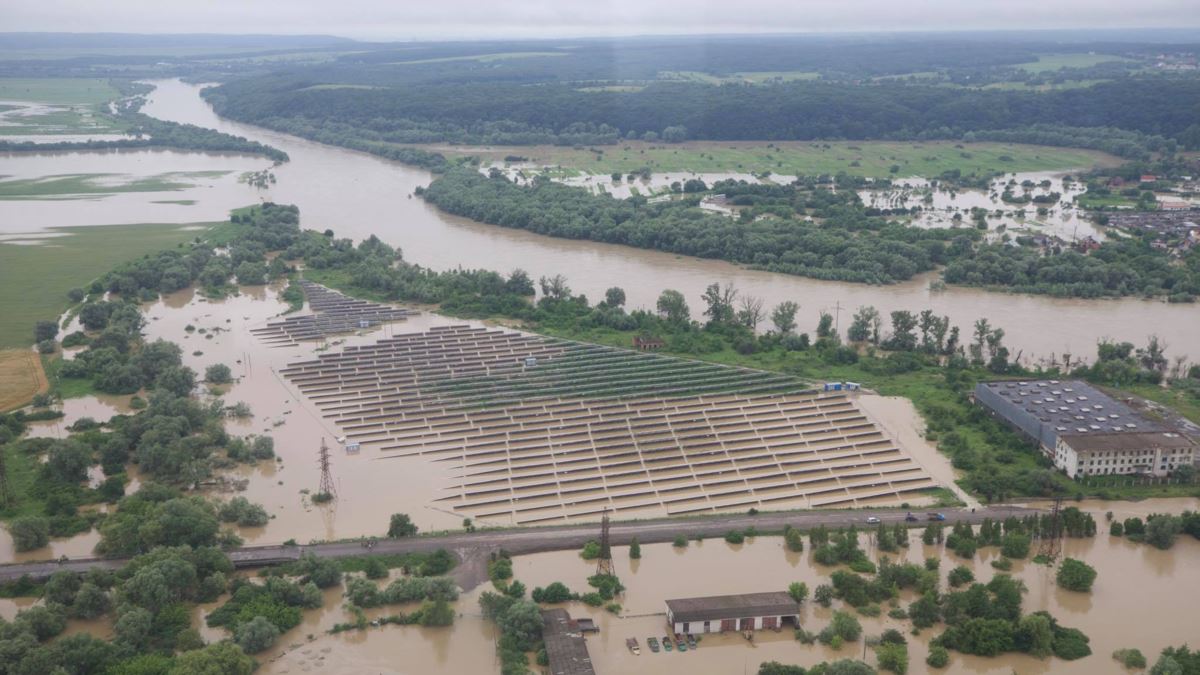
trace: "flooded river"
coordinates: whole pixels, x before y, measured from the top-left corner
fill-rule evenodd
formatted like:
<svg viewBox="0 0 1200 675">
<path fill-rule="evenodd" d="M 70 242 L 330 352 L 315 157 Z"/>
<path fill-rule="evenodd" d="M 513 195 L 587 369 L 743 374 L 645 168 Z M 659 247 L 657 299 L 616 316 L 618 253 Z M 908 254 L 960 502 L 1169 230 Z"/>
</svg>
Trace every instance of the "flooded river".
<svg viewBox="0 0 1200 675">
<path fill-rule="evenodd" d="M 1006 330 L 1006 341 L 1014 355 L 1022 352 L 1024 360 L 1066 353 L 1090 357 L 1100 336 L 1143 343 L 1152 332 L 1165 339 L 1174 355 L 1197 351 L 1195 336 L 1200 333 L 1200 311 L 1194 306 L 1135 299 L 1089 301 L 1002 294 L 968 289 L 929 290 L 932 273 L 903 284 L 881 287 L 819 281 L 793 276 L 741 269 L 735 265 L 619 246 L 554 238 L 477 223 L 446 215 L 410 195 L 417 186 L 427 185 L 432 178 L 427 172 L 362 153 L 332 147 L 217 117 L 199 96 L 200 87 L 175 81 L 159 81 L 143 111 L 156 117 L 215 128 L 276 146 L 289 153 L 292 161 L 275 169 L 278 182 L 260 194 L 277 202 L 298 204 L 307 227 L 334 229 L 339 234 L 360 239 L 373 234 L 403 249 L 407 259 L 437 269 L 481 267 L 506 271 L 520 266 L 536 276 L 564 274 L 574 290 L 597 300 L 614 283 L 625 288 L 631 307 L 652 308 L 661 289 L 672 288 L 682 291 L 695 308 L 705 287 L 715 281 L 734 283 L 741 291 L 763 298 L 768 307 L 787 299 L 801 303 L 800 325 L 808 330 L 815 326 L 820 311 L 832 311 L 840 304 L 846 325 L 853 308 L 871 304 L 884 312 L 930 308 L 947 315 L 968 334 L 973 321 L 983 316 Z"/>
</svg>

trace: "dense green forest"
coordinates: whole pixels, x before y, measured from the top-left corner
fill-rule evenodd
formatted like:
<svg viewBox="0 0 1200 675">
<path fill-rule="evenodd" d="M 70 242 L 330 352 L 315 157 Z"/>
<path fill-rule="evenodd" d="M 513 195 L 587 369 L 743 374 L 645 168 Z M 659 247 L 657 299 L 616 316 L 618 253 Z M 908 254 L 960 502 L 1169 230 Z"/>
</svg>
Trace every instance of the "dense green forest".
<svg viewBox="0 0 1200 675">
<path fill-rule="evenodd" d="M 973 228 L 914 229 L 886 216 L 902 214 L 865 209 L 854 190 L 830 191 L 808 179 L 789 186 L 752 185 L 739 181 L 725 181 L 711 186 L 741 208 L 738 219 L 700 210 L 697 196 L 651 203 L 641 196 L 622 200 L 536 177 L 529 186 L 518 185 L 496 171 L 487 177 L 469 166 L 458 166 L 435 178 L 421 196 L 445 211 L 488 223 L 562 237 L 600 241 L 734 262 L 762 269 L 823 279 L 883 284 L 899 282 L 944 264 L 946 282 L 1040 294 L 1080 297 L 1136 295 L 1167 296 L 1186 301 L 1200 294 L 1200 255 L 1192 252 L 1181 265 L 1139 238 L 1113 240 L 1086 256 L 1065 249 L 1044 253 L 1033 246 L 980 244 L 980 231 Z M 838 176 L 839 186 L 850 188 L 857 182 L 852 177 Z"/>
<path fill-rule="evenodd" d="M 968 133 L 1023 128 L 1037 124 L 1073 127 L 1110 127 L 1171 139 L 1188 148 L 1200 147 L 1200 124 L 1194 114 L 1200 102 L 1200 79 L 1128 79 L 1097 84 L 1089 88 L 1045 92 L 975 89 L 880 83 L 867 86 L 846 83 L 792 82 L 767 85 L 656 82 L 636 91 L 583 91 L 571 85 L 546 83 L 535 86 L 504 82 L 424 84 L 393 88 L 312 88 L 313 80 L 302 75 L 281 75 L 235 81 L 207 92 L 206 97 L 221 115 L 286 131 L 302 131 L 305 125 L 338 124 L 352 137 L 398 143 L 444 142 L 515 144 L 581 144 L 614 143 L 623 138 L 663 137 L 673 140 L 769 140 L 959 138 Z"/>
</svg>

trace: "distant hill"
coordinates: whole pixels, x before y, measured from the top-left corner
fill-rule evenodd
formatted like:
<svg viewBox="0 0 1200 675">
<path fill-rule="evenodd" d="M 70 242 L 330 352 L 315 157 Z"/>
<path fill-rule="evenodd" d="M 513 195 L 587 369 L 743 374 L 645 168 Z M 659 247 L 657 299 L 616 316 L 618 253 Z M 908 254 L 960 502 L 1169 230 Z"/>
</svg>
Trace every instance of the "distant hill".
<svg viewBox="0 0 1200 675">
<path fill-rule="evenodd" d="M 0 33 L 0 50 L 31 49 L 110 49 L 133 48 L 154 49 L 158 48 L 223 49 L 299 49 L 346 46 L 355 44 L 355 40 L 327 35 L 277 35 L 255 34 L 236 35 L 218 34 L 166 34 L 25 32 L 21 33 Z"/>
</svg>

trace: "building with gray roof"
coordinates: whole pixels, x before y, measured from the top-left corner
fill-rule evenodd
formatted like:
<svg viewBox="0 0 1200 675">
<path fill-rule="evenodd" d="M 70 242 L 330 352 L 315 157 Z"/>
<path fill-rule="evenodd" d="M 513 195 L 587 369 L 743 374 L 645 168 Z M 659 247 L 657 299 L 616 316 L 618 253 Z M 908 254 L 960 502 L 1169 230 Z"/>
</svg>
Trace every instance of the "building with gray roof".
<svg viewBox="0 0 1200 675">
<path fill-rule="evenodd" d="M 1024 436 L 1039 445 L 1057 466 L 1073 478 L 1080 475 L 1135 474 L 1166 475 L 1185 463 L 1193 464 L 1196 452 L 1195 442 L 1186 436 L 1138 413 L 1127 405 L 1084 382 L 1076 380 L 984 381 L 975 387 L 975 400 L 995 417 L 1004 421 Z"/>
</svg>

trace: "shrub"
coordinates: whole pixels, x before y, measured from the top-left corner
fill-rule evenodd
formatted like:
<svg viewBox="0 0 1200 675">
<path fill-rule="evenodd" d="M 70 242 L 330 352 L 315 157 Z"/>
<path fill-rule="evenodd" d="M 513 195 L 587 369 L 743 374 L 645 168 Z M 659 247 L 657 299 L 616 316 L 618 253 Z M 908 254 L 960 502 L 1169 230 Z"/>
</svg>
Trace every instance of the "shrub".
<svg viewBox="0 0 1200 675">
<path fill-rule="evenodd" d="M 1057 585 L 1066 589 L 1077 592 L 1090 592 L 1097 574 L 1094 568 L 1081 561 L 1071 558 L 1067 558 L 1063 562 L 1056 576 Z"/>
<path fill-rule="evenodd" d="M 534 589 L 531 595 L 532 600 L 539 603 L 556 603 L 565 602 L 572 598 L 572 593 L 563 583 L 555 581 L 544 588 L 538 587 Z"/>
<path fill-rule="evenodd" d="M 252 619 L 238 626 L 234 633 L 235 642 L 247 653 L 258 653 L 271 647 L 276 641 L 280 634 L 279 629 L 264 616 L 257 616 Z"/>
<path fill-rule="evenodd" d="M 821 584 L 816 587 L 813 595 L 814 601 L 822 606 L 827 608 L 831 605 L 834 595 L 832 586 L 825 584 Z"/>
<path fill-rule="evenodd" d="M 1030 549 L 1031 541 L 1029 536 L 1025 534 L 1017 532 L 1010 532 L 1004 535 L 1002 547 L 1002 555 L 1011 559 L 1023 559 L 1028 556 Z"/>
<path fill-rule="evenodd" d="M 799 552 L 803 551 L 803 538 L 800 531 L 789 526 L 784 531 L 785 544 L 790 551 L 795 552 Z"/>
<path fill-rule="evenodd" d="M 411 536 L 417 534 L 418 529 L 416 525 L 412 523 L 410 517 L 406 514 L 401 513 L 391 514 L 387 536 L 390 538 L 399 538 Z"/>
<path fill-rule="evenodd" d="M 231 368 L 224 364 L 215 364 L 206 368 L 205 373 L 205 381 L 212 384 L 225 384 L 231 382 L 232 378 Z"/>
<path fill-rule="evenodd" d="M 1119 649 L 1113 652 L 1112 657 L 1116 660 L 1122 663 L 1123 666 L 1130 669 L 1144 669 L 1147 665 L 1147 661 L 1144 655 L 1137 648 L 1131 649 Z"/>
<path fill-rule="evenodd" d="M 877 571 L 876 564 L 864 558 L 862 559 L 853 560 L 848 563 L 848 567 L 853 571 L 863 574 L 873 574 Z"/>
<path fill-rule="evenodd" d="M 630 558 L 635 560 L 641 558 L 641 551 L 640 544 L 635 536 L 631 542 L 630 546 L 629 553 Z"/>
<path fill-rule="evenodd" d="M 947 649 L 939 645 L 931 645 L 926 661 L 927 665 L 934 668 L 943 668 L 949 663 L 949 653 Z"/>
<path fill-rule="evenodd" d="M 740 531 L 730 531 L 725 534 L 724 538 L 726 542 L 735 545 L 742 544 L 745 539 L 744 533 Z"/>
<path fill-rule="evenodd" d="M 675 547 L 680 548 L 684 548 L 688 546 L 688 541 L 685 535 L 681 534 L 675 537 L 672 544 Z"/>
<path fill-rule="evenodd" d="M 821 631 L 818 638 L 823 644 L 832 645 L 835 638 L 845 641 L 852 642 L 858 640 L 862 632 L 861 624 L 853 615 L 842 611 L 835 611 L 829 625 Z"/>
<path fill-rule="evenodd" d="M 957 566 L 948 574 L 948 581 L 951 587 L 956 588 L 974 581 L 975 577 L 972 571 L 964 566 Z"/>
<path fill-rule="evenodd" d="M 580 556 L 585 560 L 594 560 L 600 557 L 600 544 L 593 540 L 586 543 L 580 552 Z"/>
<path fill-rule="evenodd" d="M 49 539 L 50 522 L 48 518 L 37 516 L 27 516 L 14 519 L 8 527 L 13 540 L 15 549 L 20 552 L 41 548 L 48 545 Z"/>
<path fill-rule="evenodd" d="M 796 603 L 803 603 L 808 595 L 808 588 L 806 583 L 802 582 L 792 582 L 788 588 L 788 593 Z"/>
<path fill-rule="evenodd" d="M 908 653 L 906 645 L 902 643 L 898 644 L 888 642 L 884 642 L 876 647 L 876 652 L 879 669 L 892 672 L 898 675 L 903 675 L 907 672 L 908 660 Z"/>
</svg>

